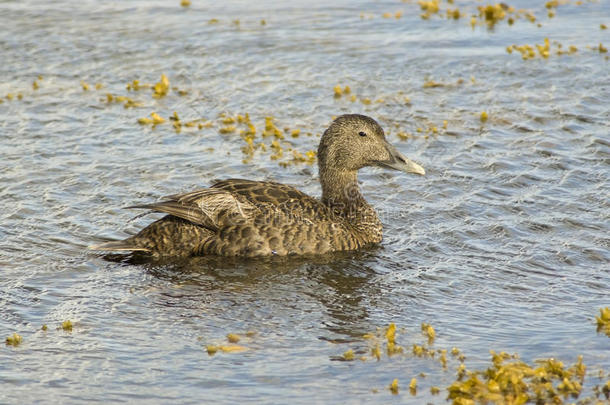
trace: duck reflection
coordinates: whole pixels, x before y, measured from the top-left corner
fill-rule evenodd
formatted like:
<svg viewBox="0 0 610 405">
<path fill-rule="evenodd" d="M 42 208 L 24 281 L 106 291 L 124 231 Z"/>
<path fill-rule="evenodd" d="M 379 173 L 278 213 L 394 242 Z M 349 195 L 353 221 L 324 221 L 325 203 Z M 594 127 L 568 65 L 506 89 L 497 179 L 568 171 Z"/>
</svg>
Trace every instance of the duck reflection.
<svg viewBox="0 0 610 405">
<path fill-rule="evenodd" d="M 321 327 L 329 331 L 329 336 L 320 336 L 320 339 L 336 342 L 349 342 L 361 337 L 365 333 L 370 332 L 371 324 L 369 313 L 370 301 L 374 302 L 381 292 L 378 284 L 375 270 L 378 256 L 374 253 L 382 248 L 376 248 L 355 252 L 343 252 L 307 257 L 269 257 L 253 259 L 245 259 L 208 256 L 169 261 L 151 261 L 139 256 L 123 257 L 106 255 L 106 259 L 140 265 L 157 280 L 162 280 L 181 288 L 170 291 L 164 288 L 160 298 L 164 306 L 181 306 L 180 301 L 185 303 L 209 302 L 213 297 L 222 295 L 222 299 L 232 301 L 232 305 L 260 305 L 273 300 L 274 307 L 301 310 L 302 300 L 312 299 L 324 310 L 320 318 Z"/>
</svg>

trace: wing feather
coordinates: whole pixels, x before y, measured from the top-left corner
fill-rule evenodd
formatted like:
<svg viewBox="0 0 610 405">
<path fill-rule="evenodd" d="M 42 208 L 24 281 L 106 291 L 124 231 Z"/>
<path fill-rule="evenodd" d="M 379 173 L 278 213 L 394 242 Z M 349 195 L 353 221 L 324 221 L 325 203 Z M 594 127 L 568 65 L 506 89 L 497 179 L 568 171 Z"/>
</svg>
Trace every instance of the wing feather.
<svg viewBox="0 0 610 405">
<path fill-rule="evenodd" d="M 173 215 L 209 229 L 215 231 L 225 226 L 250 221 L 252 214 L 257 208 L 246 201 L 240 201 L 231 193 L 223 190 L 205 189 L 200 189 L 189 193 L 172 195 L 167 197 L 165 201 L 149 204 L 131 206 L 126 208 L 141 208 Z"/>
<path fill-rule="evenodd" d="M 315 221 L 323 221 L 331 215 L 327 207 L 318 200 L 309 196 L 290 186 L 274 182 L 239 179 L 229 179 L 215 183 L 209 188 L 195 190 L 187 193 L 171 195 L 164 198 L 162 202 L 132 206 L 126 208 L 141 208 L 169 214 L 186 220 L 194 224 L 216 231 L 226 226 L 240 224 L 251 223 L 262 218 L 268 221 L 277 215 L 284 216 L 288 215 L 292 221 L 311 223 Z M 260 214 L 271 215 L 261 218 Z"/>
</svg>

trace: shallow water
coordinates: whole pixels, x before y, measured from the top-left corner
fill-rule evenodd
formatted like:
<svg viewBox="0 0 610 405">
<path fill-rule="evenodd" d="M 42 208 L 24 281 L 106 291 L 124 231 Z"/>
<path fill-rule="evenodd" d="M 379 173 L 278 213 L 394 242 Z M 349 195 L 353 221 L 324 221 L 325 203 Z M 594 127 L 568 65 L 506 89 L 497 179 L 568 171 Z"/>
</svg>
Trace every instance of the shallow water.
<svg viewBox="0 0 610 405">
<path fill-rule="evenodd" d="M 435 16 L 423 21 L 417 4 L 396 2 L 304 2 L 289 6 L 268 2 L 194 3 L 185 9 L 176 1 L 82 2 L 0 1 L 0 118 L 0 204 L 0 338 L 16 332 L 24 337 L 21 346 L 0 348 L 0 403 L 109 401 L 299 403 L 421 402 L 445 403 L 446 391 L 432 397 L 429 386 L 446 387 L 455 380 L 455 359 L 445 372 L 436 361 L 408 356 L 382 357 L 380 361 L 333 361 L 348 349 L 364 354 L 369 349 L 362 335 L 393 322 L 406 330 L 398 337 L 401 344 L 421 343 L 420 322 L 432 323 L 437 332 L 434 348 L 460 347 L 470 370 L 489 366 L 489 350 L 516 352 L 527 362 L 553 356 L 571 365 L 581 353 L 589 370 L 583 396 L 590 395 L 600 369 L 610 372 L 610 338 L 595 332 L 594 315 L 610 302 L 609 234 L 610 78 L 607 54 L 586 46 L 610 45 L 608 2 L 561 6 L 550 20 L 543 2 L 531 9 L 542 26 L 518 19 L 511 27 L 501 20 L 494 29 L 469 26 L 469 16 L 454 22 Z M 301 129 L 300 137 L 285 136 L 285 163 L 291 155 L 288 146 L 303 153 L 316 148 L 319 135 L 335 114 L 361 112 L 378 119 L 397 148 L 427 169 L 425 178 L 368 168 L 359 175 L 365 196 L 380 211 L 385 237 L 382 246 L 362 252 L 319 258 L 236 261 L 202 258 L 173 263 L 130 263 L 109 261 L 86 250 L 88 245 L 133 233 L 152 220 L 120 208 L 211 184 L 216 178 L 241 177 L 281 181 L 318 196 L 316 165 L 297 163 L 283 167 L 260 149 L 250 159 L 240 151 L 245 144 L 237 133 L 219 134 L 221 112 L 232 116 L 248 112 L 260 132 L 270 114 L 279 128 Z M 504 50 L 509 44 L 542 44 L 545 37 L 579 49 L 575 54 L 525 60 Z M 184 121 L 205 117 L 215 126 L 176 132 L 168 122 L 154 128 L 136 123 L 154 111 L 166 118 L 176 111 Z M 135 79 L 155 84 L 163 73 L 185 94 L 153 99 L 149 90 L 126 92 L 125 85 Z M 246 352 L 207 355 L 206 344 L 221 344 L 229 332 L 243 335 L 250 330 L 255 335 L 241 339 Z M 393 395 L 385 388 L 396 377 L 403 388 L 418 373 L 418 393 Z M 143 104 L 135 109 L 106 103 L 106 93 L 130 96 Z M 333 98 L 334 85 L 351 86 L 352 94 Z M 67 318 L 75 324 L 72 333 L 55 329 Z M 382 18 L 382 13 L 403 11 L 401 18 Z M 473 12 L 475 5 L 458 1 L 460 8 Z M 397 135 L 400 130 L 415 135 L 404 140 Z M 445 85 L 424 88 L 428 79 Z M 482 110 L 490 115 L 486 123 L 479 119 Z M 531 2 L 510 3 L 523 8 Z"/>
</svg>

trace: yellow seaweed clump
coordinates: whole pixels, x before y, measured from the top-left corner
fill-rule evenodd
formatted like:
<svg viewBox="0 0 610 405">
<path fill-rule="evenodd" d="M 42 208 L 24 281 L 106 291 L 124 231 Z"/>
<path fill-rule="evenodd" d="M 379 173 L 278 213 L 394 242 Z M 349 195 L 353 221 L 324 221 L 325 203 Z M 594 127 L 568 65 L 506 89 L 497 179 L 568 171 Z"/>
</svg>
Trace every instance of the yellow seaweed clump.
<svg viewBox="0 0 610 405">
<path fill-rule="evenodd" d="M 348 361 L 352 361 L 356 358 L 352 349 L 350 349 L 343 353 L 342 358 L 343 360 Z"/>
<path fill-rule="evenodd" d="M 13 333 L 13 335 L 7 337 L 5 341 L 6 345 L 13 346 L 18 346 L 22 341 L 23 340 L 21 336 L 16 333 Z"/>
<path fill-rule="evenodd" d="M 230 353 L 243 352 L 248 350 L 246 347 L 233 344 L 231 345 L 207 345 L 206 348 L 207 353 L 211 356 L 215 354 L 220 351 L 226 353 Z"/>
<path fill-rule="evenodd" d="M 410 392 L 412 395 L 416 395 L 417 385 L 417 379 L 414 377 L 413 377 L 410 382 L 409 387 Z"/>
<path fill-rule="evenodd" d="M 435 330 L 430 324 L 424 323 L 421 324 L 421 329 L 422 333 L 428 337 L 428 343 L 430 344 L 434 341 L 435 337 Z"/>
<path fill-rule="evenodd" d="M 231 333 L 230 332 L 227 336 L 227 340 L 231 343 L 237 343 L 241 340 L 240 339 L 239 335 Z"/>
<path fill-rule="evenodd" d="M 492 27 L 499 21 L 503 20 L 506 16 L 506 11 L 508 10 L 508 6 L 502 2 L 498 4 L 489 4 L 485 6 L 478 6 L 479 14 L 480 17 L 487 22 L 488 26 Z"/>
<path fill-rule="evenodd" d="M 466 372 L 462 365 L 459 366 L 465 371 L 458 373 L 458 379 L 448 388 L 449 394 L 448 399 L 453 400 L 453 404 L 474 403 L 490 403 L 523 404 L 528 402 L 537 403 L 551 403 L 560 404 L 569 396 L 576 398 L 580 394 L 585 373 L 585 367 L 580 356 L 575 364 L 567 369 L 562 363 L 554 359 L 549 359 L 537 361 L 537 365 L 532 366 L 518 359 L 516 355 L 510 355 L 504 352 L 496 353 L 492 351 L 492 366 L 483 371 Z M 465 375 L 469 377 L 464 380 Z"/>
<path fill-rule="evenodd" d="M 61 327 L 64 331 L 72 331 L 73 327 L 73 325 L 71 321 L 69 320 L 65 320 L 67 321 L 62 322 Z"/>
<path fill-rule="evenodd" d="M 534 59 L 536 56 L 536 49 L 540 57 L 546 59 L 551 55 L 551 43 L 548 38 L 544 38 L 543 44 L 536 44 L 533 46 L 528 44 L 520 45 L 511 45 L 506 48 L 508 53 L 513 53 L 514 50 L 521 54 L 523 60 Z M 578 50 L 577 46 L 571 45 L 565 51 L 562 44 L 555 41 L 553 41 L 556 48 L 555 52 L 557 55 L 572 54 L 576 53 Z"/>
<path fill-rule="evenodd" d="M 394 379 L 390 385 L 388 387 L 392 394 L 397 395 L 399 391 L 398 383 L 398 379 Z"/>
<path fill-rule="evenodd" d="M 461 16 L 459 9 L 455 8 L 457 9 L 447 9 L 446 14 L 447 14 L 447 18 L 452 19 L 458 20 Z"/>
<path fill-rule="evenodd" d="M 396 326 L 394 323 L 390 323 L 386 329 L 385 335 L 388 342 L 389 343 L 395 343 L 396 333 Z"/>
<path fill-rule="evenodd" d="M 420 7 L 423 12 L 420 16 L 421 18 L 426 20 L 429 19 L 432 14 L 435 14 L 439 12 L 439 5 L 440 1 L 438 0 L 433 0 L 429 1 L 419 0 L 418 3 Z"/>
<path fill-rule="evenodd" d="M 541 57 L 546 58 L 548 58 L 550 53 L 550 42 L 548 38 L 544 38 L 544 45 L 535 44 Z"/>
<path fill-rule="evenodd" d="M 413 136 L 412 134 L 404 131 L 399 131 L 397 134 L 398 137 L 402 140 L 407 140 Z"/>
<path fill-rule="evenodd" d="M 169 80 L 165 74 L 162 74 L 161 77 L 160 81 L 153 86 L 153 97 L 156 98 L 161 98 L 167 95 L 170 85 Z"/>
<path fill-rule="evenodd" d="M 219 132 L 222 134 L 226 134 L 235 132 L 236 130 L 236 126 L 232 125 L 228 125 L 230 126 L 227 126 L 219 128 Z"/>
<path fill-rule="evenodd" d="M 514 45 L 507 47 L 507 52 L 512 53 L 513 49 L 514 50 L 518 51 L 521 55 L 523 60 L 531 59 L 535 58 L 536 55 L 534 49 L 531 45 L 526 44 L 524 45 Z"/>
<path fill-rule="evenodd" d="M 404 351 L 402 347 L 396 344 L 396 326 L 394 323 L 390 323 L 385 332 L 385 336 L 387 341 L 387 353 L 389 357 L 394 354 L 401 353 Z"/>
<path fill-rule="evenodd" d="M 270 146 L 271 150 L 275 153 L 270 156 L 271 161 L 272 160 L 276 160 L 280 159 L 283 155 L 283 149 L 282 147 L 277 140 L 273 140 Z"/>
<path fill-rule="evenodd" d="M 131 108 L 138 107 L 142 106 L 142 103 L 138 101 L 132 99 L 132 98 L 124 96 L 116 96 L 110 93 L 106 93 L 106 98 L 101 100 L 103 101 L 105 100 L 107 104 L 118 103 L 123 103 L 124 108 Z"/>
<path fill-rule="evenodd" d="M 370 349 L 370 356 L 380 361 L 384 349 L 388 356 L 404 354 L 404 348 L 397 344 L 397 328 L 394 323 L 390 323 L 386 328 L 378 328 L 376 332 L 363 335 L 363 338 L 368 341 L 368 345 Z M 313 156 L 315 154 L 311 151 Z"/>
<path fill-rule="evenodd" d="M 315 162 L 316 154 L 314 151 L 308 151 L 304 154 L 301 153 L 295 150 L 292 150 L 293 157 L 291 161 L 285 162 L 281 162 L 282 167 L 286 167 L 291 163 L 306 163 L 311 165 Z"/>
<path fill-rule="evenodd" d="M 431 80 L 426 80 L 423 85 L 423 88 L 434 88 L 441 87 L 445 86 L 445 84 Z"/>
<path fill-rule="evenodd" d="M 351 93 L 351 89 L 347 84 L 345 87 L 341 87 L 338 83 L 333 89 L 335 98 L 339 98 L 343 95 L 346 95 Z"/>
<path fill-rule="evenodd" d="M 412 352 L 416 357 L 425 358 L 433 358 L 435 355 L 435 351 L 423 345 L 419 345 L 414 343 L 412 346 Z"/>
<path fill-rule="evenodd" d="M 13 100 L 14 96 L 13 94 L 9 93 L 6 95 L 6 99 L 10 101 L 11 100 Z M 16 96 L 18 100 L 22 100 L 23 99 L 23 95 L 20 91 Z M 0 103 L 4 102 L 2 101 L 4 100 L 0 99 Z"/>
<path fill-rule="evenodd" d="M 610 337 L 610 307 L 600 308 L 600 315 L 598 318 L 596 315 L 597 331 L 599 333 L 603 333 Z"/>
<path fill-rule="evenodd" d="M 274 118 L 270 116 L 266 116 L 268 117 L 265 117 L 265 128 L 262 134 L 263 137 L 273 136 L 277 139 L 284 139 L 284 136 L 282 132 L 274 123 Z"/>
<path fill-rule="evenodd" d="M 174 111 L 173 115 L 169 117 L 170 121 L 172 121 L 172 125 L 176 133 L 180 133 L 182 128 L 182 122 L 179 117 L 176 111 Z"/>
<path fill-rule="evenodd" d="M 447 351 L 446 349 L 443 349 L 439 350 L 439 354 L 440 352 L 439 360 L 443 369 L 446 369 L 447 367 Z"/>
<path fill-rule="evenodd" d="M 152 121 L 153 125 L 157 125 L 165 122 L 165 119 L 158 115 L 157 113 L 153 112 L 151 113 Z"/>
<path fill-rule="evenodd" d="M 153 87 L 153 85 L 146 83 L 140 83 L 140 81 L 136 79 L 135 79 L 131 82 L 130 82 L 126 85 L 126 89 L 129 91 L 138 91 L 144 88 L 149 88 Z"/>
<path fill-rule="evenodd" d="M 153 126 L 164 123 L 166 121 L 163 117 L 159 116 L 156 112 L 153 112 L 150 114 L 151 118 L 139 118 L 138 121 L 139 124 L 144 125 L 152 124 Z"/>
<path fill-rule="evenodd" d="M 546 1 L 545 6 L 548 10 L 549 9 L 555 8 L 559 6 L 559 1 L 557 0 Z"/>
</svg>

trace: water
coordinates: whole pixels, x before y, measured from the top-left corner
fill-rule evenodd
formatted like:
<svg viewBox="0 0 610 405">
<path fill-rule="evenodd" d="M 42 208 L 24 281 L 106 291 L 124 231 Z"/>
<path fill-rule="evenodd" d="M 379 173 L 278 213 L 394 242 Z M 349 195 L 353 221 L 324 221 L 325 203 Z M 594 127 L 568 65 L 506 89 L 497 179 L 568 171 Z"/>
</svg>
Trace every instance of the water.
<svg viewBox="0 0 610 405">
<path fill-rule="evenodd" d="M 516 352 L 527 362 L 553 356 L 571 365 L 581 353 L 588 370 L 583 397 L 591 394 L 600 369 L 610 372 L 610 339 L 595 332 L 594 315 L 610 302 L 609 234 L 610 78 L 607 54 L 586 47 L 610 46 L 608 31 L 610 8 L 607 2 L 560 6 L 550 20 L 543 2 L 531 8 L 542 27 L 520 18 L 511 27 L 501 20 L 494 29 L 469 27 L 469 15 L 455 22 L 436 16 L 422 21 L 417 4 L 396 2 L 308 2 L 280 5 L 273 2 L 195 2 L 185 9 L 176 1 L 82 2 L 2 1 L 0 5 L 0 96 L 1 160 L 0 339 L 15 332 L 23 336 L 22 345 L 0 347 L 0 403 L 127 401 L 198 403 L 284 403 L 445 402 L 445 388 L 455 380 L 455 359 L 445 372 L 435 360 L 398 356 L 355 362 L 334 361 L 348 349 L 367 355 L 368 345 L 361 335 L 396 322 L 403 346 L 424 342 L 418 326 L 426 321 L 436 328 L 435 348 L 461 348 L 469 370 L 489 367 L 489 350 Z M 317 169 L 306 162 L 281 166 L 261 149 L 250 158 L 241 152 L 244 142 L 237 133 L 219 134 L 221 112 L 231 116 L 248 112 L 260 133 L 269 114 L 280 128 L 301 129 L 300 137 L 285 136 L 283 162 L 290 160 L 289 146 L 303 153 L 316 148 L 319 135 L 334 115 L 357 111 L 377 118 L 399 150 L 426 168 L 425 178 L 369 168 L 360 173 L 363 191 L 383 219 L 385 237 L 382 246 L 367 251 L 314 259 L 235 261 L 201 258 L 166 264 L 111 262 L 86 250 L 88 245 L 133 233 L 152 220 L 120 208 L 211 184 L 216 178 L 241 177 L 278 180 L 319 196 Z M 578 47 L 576 54 L 526 60 L 505 51 L 506 45 L 542 44 L 545 38 Z M 136 123 L 154 111 L 167 119 L 175 110 L 184 122 L 203 117 L 215 123 L 212 128 L 185 128 L 178 134 L 168 122 L 155 128 Z M 174 87 L 188 92 L 154 99 L 148 90 L 126 92 L 127 82 L 155 83 L 165 73 Z M 208 355 L 205 346 L 224 342 L 227 333 L 240 333 L 246 352 Z M 105 101 L 107 93 L 132 97 L 143 104 L 133 109 Z M 334 85 L 351 86 L 352 94 L 333 98 Z M 409 380 L 420 373 L 416 397 L 406 391 Z M 396 377 L 403 389 L 394 397 L 385 387 Z M 67 318 L 75 324 L 72 333 L 56 329 Z M 458 7 L 471 13 L 476 5 L 459 1 Z M 382 18 L 382 13 L 403 11 L 401 18 Z M 429 394 L 433 384 L 443 389 L 439 397 Z M 423 87 L 427 79 L 446 86 Z M 397 134 L 402 131 L 415 135 L 403 141 Z M 484 124 L 479 117 L 483 110 L 490 116 Z"/>
</svg>

